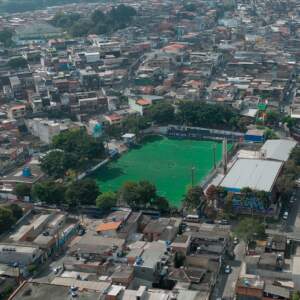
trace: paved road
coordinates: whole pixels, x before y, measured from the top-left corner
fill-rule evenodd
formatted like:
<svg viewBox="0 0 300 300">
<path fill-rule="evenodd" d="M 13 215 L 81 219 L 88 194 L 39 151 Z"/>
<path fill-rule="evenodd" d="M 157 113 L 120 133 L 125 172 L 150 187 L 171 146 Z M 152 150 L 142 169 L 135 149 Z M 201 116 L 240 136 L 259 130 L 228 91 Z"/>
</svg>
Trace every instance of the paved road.
<svg viewBox="0 0 300 300">
<path fill-rule="evenodd" d="M 232 269 L 231 273 L 227 276 L 227 280 L 224 289 L 222 297 L 224 299 L 233 299 L 235 295 L 235 289 L 236 283 L 239 277 L 241 269 L 245 254 L 245 244 L 244 242 L 240 242 L 234 249 L 235 259 L 229 263 L 231 265 Z"/>
<path fill-rule="evenodd" d="M 225 263 L 231 265 L 232 269 L 231 273 L 227 275 L 228 274 L 224 274 L 224 270 L 220 271 L 217 282 L 215 286 L 214 290 L 211 296 L 211 299 L 215 300 L 219 298 L 233 299 L 235 295 L 235 285 L 239 276 L 241 269 L 243 259 L 245 255 L 245 244 L 241 241 L 235 248 L 234 250 L 235 258 L 234 260 L 228 261 Z"/>
<path fill-rule="evenodd" d="M 281 220 L 281 224 L 278 225 L 277 228 L 268 229 L 266 230 L 267 234 L 279 234 L 287 236 L 288 238 L 300 241 L 300 189 L 297 189 L 296 198 L 296 200 L 293 204 L 289 204 L 289 210 L 288 208 L 289 213 L 288 220 L 284 221 L 285 220 Z"/>
</svg>

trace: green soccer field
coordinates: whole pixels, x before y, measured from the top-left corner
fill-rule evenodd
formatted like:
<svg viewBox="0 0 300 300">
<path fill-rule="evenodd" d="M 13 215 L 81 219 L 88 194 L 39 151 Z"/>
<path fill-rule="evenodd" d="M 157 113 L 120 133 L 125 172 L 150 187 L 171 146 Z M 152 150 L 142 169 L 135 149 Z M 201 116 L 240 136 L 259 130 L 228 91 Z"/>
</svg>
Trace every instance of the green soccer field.
<svg viewBox="0 0 300 300">
<path fill-rule="evenodd" d="M 179 140 L 158 137 L 151 137 L 146 140 L 140 148 L 131 150 L 121 156 L 118 160 L 111 162 L 97 171 L 94 176 L 98 183 L 101 191 L 116 190 L 121 187 L 124 182 L 131 181 L 147 180 L 155 184 L 159 195 L 166 197 L 172 205 L 179 206 L 187 189 L 191 184 L 192 178 L 192 169 L 194 166 L 195 183 L 200 182 L 208 173 L 213 167 L 213 146 L 216 145 L 216 161 L 220 161 L 222 154 L 222 144 L 211 141 Z"/>
</svg>

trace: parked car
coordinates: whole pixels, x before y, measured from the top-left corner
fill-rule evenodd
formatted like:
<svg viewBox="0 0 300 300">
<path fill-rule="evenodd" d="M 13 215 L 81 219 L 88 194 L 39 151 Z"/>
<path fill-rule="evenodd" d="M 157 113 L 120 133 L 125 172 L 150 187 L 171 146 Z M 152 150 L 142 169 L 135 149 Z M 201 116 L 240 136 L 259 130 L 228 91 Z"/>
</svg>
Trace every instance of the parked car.
<svg viewBox="0 0 300 300">
<path fill-rule="evenodd" d="M 286 211 L 285 211 L 282 218 L 285 220 L 289 219 L 288 218 L 288 214 L 290 214 Z"/>
<path fill-rule="evenodd" d="M 226 265 L 225 270 L 224 269 L 225 274 L 230 274 L 232 269 L 230 265 Z"/>
<path fill-rule="evenodd" d="M 233 244 L 236 245 L 239 243 L 239 239 L 236 237 L 234 237 Z"/>
</svg>

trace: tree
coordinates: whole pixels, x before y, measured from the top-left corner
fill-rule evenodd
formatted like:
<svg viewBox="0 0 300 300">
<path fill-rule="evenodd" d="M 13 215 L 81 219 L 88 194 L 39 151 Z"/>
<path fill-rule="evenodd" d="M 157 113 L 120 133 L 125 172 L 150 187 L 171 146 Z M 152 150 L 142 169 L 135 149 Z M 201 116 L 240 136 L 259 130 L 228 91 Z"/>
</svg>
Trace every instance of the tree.
<svg viewBox="0 0 300 300">
<path fill-rule="evenodd" d="M 104 23 L 105 21 L 105 17 L 106 17 L 104 13 L 100 10 L 96 10 L 92 13 L 91 17 L 92 21 L 96 24 L 100 23 L 98 22 Z"/>
<path fill-rule="evenodd" d="M 60 149 L 68 153 L 72 153 L 75 160 L 76 157 L 77 163 L 81 159 L 86 160 L 98 158 L 102 158 L 105 152 L 104 146 L 102 140 L 96 139 L 91 136 L 89 136 L 84 128 L 78 129 L 72 129 L 62 132 L 54 137 L 52 143 L 52 147 L 55 149 Z"/>
<path fill-rule="evenodd" d="M 199 207 L 202 207 L 202 210 L 204 210 L 204 194 L 202 189 L 200 186 L 196 186 L 194 187 L 190 187 L 183 201 L 183 204 L 186 209 L 190 210 L 195 209 Z"/>
<path fill-rule="evenodd" d="M 266 123 L 273 126 L 274 125 L 278 125 L 278 124 L 280 120 L 280 116 L 278 112 L 276 111 L 270 110 L 266 112 L 266 116 L 265 121 Z"/>
<path fill-rule="evenodd" d="M 294 160 L 295 164 L 298 166 L 300 166 L 300 147 L 295 147 L 292 151 L 291 155 L 291 159 Z"/>
<path fill-rule="evenodd" d="M 55 182 L 55 181 L 48 180 L 43 182 L 35 184 L 32 189 L 32 196 L 36 201 L 40 201 L 44 203 L 52 205 L 54 204 L 58 205 L 65 202 L 64 201 L 65 197 L 64 196 L 65 192 L 65 188 L 63 184 Z"/>
<path fill-rule="evenodd" d="M 156 206 L 160 205 L 160 206 L 165 208 L 165 204 L 162 199 L 157 199 L 157 194 L 155 185 L 145 180 L 144 181 L 134 182 L 129 181 L 124 183 L 119 192 L 120 199 L 126 203 L 133 208 L 142 208 L 151 207 L 152 205 Z"/>
<path fill-rule="evenodd" d="M 257 200 L 261 202 L 263 205 L 265 209 L 269 208 L 271 204 L 271 200 L 269 194 L 267 192 L 263 191 L 255 191 L 254 194 Z"/>
<path fill-rule="evenodd" d="M 156 196 L 152 202 L 152 205 L 154 205 L 156 209 L 162 212 L 168 212 L 170 210 L 170 206 L 168 201 L 165 197 L 157 196 Z"/>
<path fill-rule="evenodd" d="M 30 196 L 31 194 L 31 189 L 30 185 L 23 183 L 17 183 L 15 188 L 15 192 L 18 198 L 22 198 L 22 199 L 27 196 Z"/>
<path fill-rule="evenodd" d="M 68 203 L 69 207 L 76 207 L 80 205 L 95 205 L 97 196 L 99 195 L 99 189 L 97 184 L 95 180 L 91 179 L 81 179 L 83 180 L 73 182 L 68 186 L 65 194 L 66 202 Z"/>
<path fill-rule="evenodd" d="M 265 138 L 266 140 L 271 139 L 278 139 L 278 137 L 276 133 L 275 133 L 273 129 L 267 128 L 264 133 Z"/>
<path fill-rule="evenodd" d="M 107 211 L 117 204 L 117 202 L 118 198 L 116 193 L 114 192 L 108 191 L 110 192 L 105 192 L 99 195 L 96 200 L 96 206 L 102 210 Z"/>
<path fill-rule="evenodd" d="M 19 220 L 23 215 L 23 210 L 19 205 L 15 204 L 10 204 L 7 208 L 11 211 L 15 220 Z"/>
<path fill-rule="evenodd" d="M 9 67 L 13 69 L 26 68 L 28 64 L 26 59 L 22 57 L 14 57 L 16 58 L 11 58 L 8 63 Z"/>
<path fill-rule="evenodd" d="M 175 116 L 174 112 L 174 108 L 171 104 L 163 102 L 157 104 L 155 104 L 150 107 L 149 111 L 149 115 L 152 120 L 158 124 L 169 124 L 173 122 Z"/>
<path fill-rule="evenodd" d="M 121 200 L 128 204 L 130 207 L 135 208 L 139 207 L 141 206 L 141 202 L 140 195 L 139 187 L 138 183 L 129 181 L 127 182 L 125 182 L 119 191 L 119 193 Z"/>
<path fill-rule="evenodd" d="M 144 206 L 145 206 L 150 203 L 152 203 L 156 197 L 156 189 L 155 185 L 145 180 L 143 180 L 138 182 L 137 192 L 139 193 L 140 204 Z"/>
<path fill-rule="evenodd" d="M 213 202 L 213 201 L 217 199 L 217 188 L 213 184 L 209 186 L 206 191 L 207 200 L 210 202 L 210 206 L 212 206 Z"/>
<path fill-rule="evenodd" d="M 42 158 L 41 163 L 41 167 L 42 171 L 46 173 L 47 175 L 52 177 L 56 179 L 58 178 L 62 178 L 65 174 L 66 170 L 65 159 L 65 155 L 64 151 L 60 150 L 54 150 L 49 152 Z"/>
<path fill-rule="evenodd" d="M 186 101 L 179 103 L 178 107 L 178 111 L 176 115 L 177 123 L 184 124 L 190 126 L 202 126 L 216 128 L 223 128 L 234 129 L 238 128 L 239 115 L 238 115 L 237 111 L 231 108 L 220 105 L 203 103 L 203 102 Z"/>
<path fill-rule="evenodd" d="M 265 228 L 264 224 L 257 219 L 251 218 L 243 218 L 238 224 L 235 231 L 236 236 L 247 244 L 252 241 L 256 240 L 257 239 L 261 239 L 265 238 Z"/>
<path fill-rule="evenodd" d="M 233 198 L 233 194 L 234 193 L 230 192 L 226 194 L 225 204 L 224 208 L 224 212 L 227 214 L 230 214 L 232 211 Z"/>
<path fill-rule="evenodd" d="M 292 294 L 292 295 L 291 299 L 294 300 L 300 300 L 300 292 L 298 291 L 294 291 Z"/>
<path fill-rule="evenodd" d="M 12 30 L 6 28 L 1 31 L 0 32 L 0 41 L 5 47 L 9 47 L 12 46 L 13 42 L 12 39 L 13 34 Z"/>
<path fill-rule="evenodd" d="M 0 207 L 0 234 L 8 230 L 12 227 L 13 224 L 15 224 L 16 220 L 13 215 L 13 213 L 9 208 L 5 207 Z"/>
</svg>

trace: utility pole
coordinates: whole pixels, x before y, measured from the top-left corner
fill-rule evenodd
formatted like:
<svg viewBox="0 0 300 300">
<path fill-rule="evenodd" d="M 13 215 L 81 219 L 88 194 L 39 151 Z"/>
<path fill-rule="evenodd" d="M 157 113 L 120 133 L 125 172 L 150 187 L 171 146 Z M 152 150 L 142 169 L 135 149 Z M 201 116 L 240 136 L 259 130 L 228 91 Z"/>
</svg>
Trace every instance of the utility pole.
<svg viewBox="0 0 300 300">
<path fill-rule="evenodd" d="M 216 145 L 214 142 L 213 147 L 213 161 L 214 169 L 216 169 Z"/>
<path fill-rule="evenodd" d="M 191 183 L 192 187 L 194 187 L 195 179 L 195 167 L 193 166 L 191 170 Z"/>
</svg>

